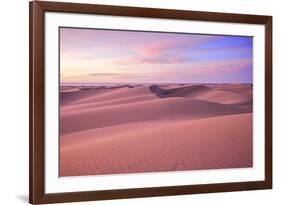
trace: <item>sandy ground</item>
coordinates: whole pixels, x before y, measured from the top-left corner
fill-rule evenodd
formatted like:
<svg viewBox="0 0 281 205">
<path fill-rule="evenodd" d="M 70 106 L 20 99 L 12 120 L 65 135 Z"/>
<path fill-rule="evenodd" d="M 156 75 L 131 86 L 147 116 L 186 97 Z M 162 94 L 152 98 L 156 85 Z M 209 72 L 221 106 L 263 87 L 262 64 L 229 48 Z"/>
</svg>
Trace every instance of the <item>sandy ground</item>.
<svg viewBox="0 0 281 205">
<path fill-rule="evenodd" d="M 132 86 L 79 88 L 80 87 L 62 87 L 60 94 L 60 176 L 67 176 L 148 172 L 211 169 L 252 167 L 252 89 L 251 85 L 242 84 L 174 85 L 156 85 Z"/>
</svg>

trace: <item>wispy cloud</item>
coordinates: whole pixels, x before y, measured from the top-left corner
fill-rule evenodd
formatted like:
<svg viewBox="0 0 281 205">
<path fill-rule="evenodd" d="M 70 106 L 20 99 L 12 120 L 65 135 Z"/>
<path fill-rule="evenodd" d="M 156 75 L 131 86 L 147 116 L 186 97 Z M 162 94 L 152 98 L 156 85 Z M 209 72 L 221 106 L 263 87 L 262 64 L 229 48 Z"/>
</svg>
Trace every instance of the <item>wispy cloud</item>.
<svg viewBox="0 0 281 205">
<path fill-rule="evenodd" d="M 183 63 L 188 61 L 188 59 L 184 57 L 165 56 L 150 57 L 148 56 L 134 56 L 126 59 L 122 59 L 114 60 L 113 63 L 119 65 L 123 65 L 142 64 L 178 64 Z"/>
<path fill-rule="evenodd" d="M 101 76 L 118 76 L 121 74 L 119 73 L 120 74 L 114 73 L 91 73 L 87 75 L 92 76 L 98 77 Z"/>
</svg>

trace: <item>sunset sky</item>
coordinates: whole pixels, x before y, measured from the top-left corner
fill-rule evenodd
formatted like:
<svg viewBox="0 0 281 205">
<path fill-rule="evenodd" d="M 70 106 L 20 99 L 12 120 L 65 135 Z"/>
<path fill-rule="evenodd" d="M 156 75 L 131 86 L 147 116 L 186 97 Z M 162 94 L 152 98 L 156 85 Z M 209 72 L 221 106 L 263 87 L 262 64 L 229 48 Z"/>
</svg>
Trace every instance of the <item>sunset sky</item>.
<svg viewBox="0 0 281 205">
<path fill-rule="evenodd" d="M 253 65 L 253 44 L 252 37 L 227 36 L 209 35 L 185 34 L 147 32 L 117 31 L 108 30 L 86 29 L 60 28 L 60 74 L 62 83 L 252 83 Z"/>
</svg>

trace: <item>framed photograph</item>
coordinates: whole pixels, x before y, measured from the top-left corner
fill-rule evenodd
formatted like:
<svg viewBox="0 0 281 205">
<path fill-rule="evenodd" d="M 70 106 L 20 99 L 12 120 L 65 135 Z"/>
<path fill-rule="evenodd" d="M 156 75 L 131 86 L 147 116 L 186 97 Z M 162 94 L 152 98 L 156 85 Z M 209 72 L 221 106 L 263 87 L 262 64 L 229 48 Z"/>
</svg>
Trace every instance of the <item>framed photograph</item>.
<svg viewBox="0 0 281 205">
<path fill-rule="evenodd" d="M 272 189 L 272 16 L 267 16 L 144 8 L 35 1 L 30 3 L 30 202 L 35 204 L 175 195 L 262 189 Z"/>
</svg>

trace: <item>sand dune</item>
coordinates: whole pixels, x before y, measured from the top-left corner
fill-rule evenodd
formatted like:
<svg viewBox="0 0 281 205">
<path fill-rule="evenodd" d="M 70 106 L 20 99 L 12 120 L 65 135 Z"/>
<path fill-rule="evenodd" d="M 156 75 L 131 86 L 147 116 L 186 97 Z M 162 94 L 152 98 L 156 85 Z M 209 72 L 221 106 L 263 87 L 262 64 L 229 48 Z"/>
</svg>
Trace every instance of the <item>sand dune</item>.
<svg viewBox="0 0 281 205">
<path fill-rule="evenodd" d="M 74 88 L 61 90 L 60 97 L 61 101 L 60 118 L 60 176 L 122 173 L 183 170 L 247 167 L 252 166 L 252 89 L 250 85 L 237 84 L 225 85 L 174 85 L 165 85 L 124 86 L 113 88 L 98 88 L 84 89 Z"/>
<path fill-rule="evenodd" d="M 223 90 L 227 91 L 234 92 L 238 93 L 243 94 L 251 98 L 252 98 L 253 93 L 253 89 L 251 84 L 225 84 L 221 85 L 220 84 L 212 86 L 217 90 Z"/>
<path fill-rule="evenodd" d="M 133 128 L 134 126 L 125 124 L 123 130 L 118 127 L 110 127 L 110 133 L 106 129 L 98 130 L 94 129 L 86 132 L 63 136 L 61 141 L 64 145 L 61 150 L 61 165 L 60 174 L 64 176 L 79 175 L 102 174 L 127 173 L 138 172 L 164 171 L 206 169 L 242 167 L 248 167 L 252 166 L 252 131 L 251 126 L 252 118 L 251 114 L 241 114 L 222 117 L 204 119 L 192 121 L 174 122 L 162 122 L 146 129 L 140 129 L 137 133 Z M 146 127 L 140 124 L 136 127 Z M 232 131 L 240 129 L 239 133 Z M 212 133 L 212 138 L 209 134 Z"/>
<path fill-rule="evenodd" d="M 62 109 L 64 112 L 69 110 L 78 109 L 84 109 L 101 107 L 105 106 L 126 104 L 127 103 L 142 102 L 147 100 L 158 99 L 158 97 L 153 94 L 143 94 L 143 95 L 127 97 L 119 98 L 108 100 L 101 101 L 95 102 L 97 101 L 86 103 L 77 103 L 71 104 L 62 108 Z"/>
<path fill-rule="evenodd" d="M 167 98 L 165 99 L 158 99 L 148 100 L 141 102 L 137 102 L 126 104 L 112 105 L 101 107 L 85 108 L 75 109 L 73 108 L 61 116 L 61 134 L 65 134 L 78 131 L 126 123 L 131 122 L 153 120 L 182 120 L 189 119 L 189 120 L 202 118 L 223 115 L 242 113 L 244 113 L 248 111 L 238 107 L 203 101 L 183 98 Z M 78 119 L 80 123 L 76 123 Z"/>
<path fill-rule="evenodd" d="M 63 106 L 71 104 L 76 102 L 77 100 L 78 102 L 86 98 L 86 99 L 95 96 L 95 97 L 101 94 L 103 95 L 108 92 L 112 92 L 112 90 L 98 89 L 80 90 L 79 88 L 75 88 L 77 89 L 65 90 L 60 92 L 60 105 Z"/>
<path fill-rule="evenodd" d="M 115 99 L 127 97 L 134 97 L 145 94 L 149 94 L 150 93 L 148 89 L 148 87 L 143 86 L 141 87 L 131 88 L 123 87 L 125 88 L 113 89 L 102 89 L 92 90 L 95 92 L 99 91 L 100 92 L 92 96 L 90 95 L 82 99 L 75 102 L 76 103 L 81 103 L 98 102 Z"/>
</svg>

